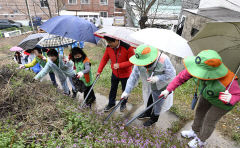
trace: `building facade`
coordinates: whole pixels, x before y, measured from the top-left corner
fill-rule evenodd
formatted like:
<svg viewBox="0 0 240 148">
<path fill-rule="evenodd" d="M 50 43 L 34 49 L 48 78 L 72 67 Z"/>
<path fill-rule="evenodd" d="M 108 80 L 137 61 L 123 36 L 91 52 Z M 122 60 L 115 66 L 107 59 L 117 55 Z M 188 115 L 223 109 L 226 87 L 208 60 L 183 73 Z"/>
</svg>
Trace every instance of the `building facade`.
<svg viewBox="0 0 240 148">
<path fill-rule="evenodd" d="M 94 12 L 99 13 L 101 17 L 110 17 L 119 16 L 123 16 L 125 15 L 125 11 L 123 7 L 122 0 L 65 0 L 65 10 L 69 11 L 86 12 Z"/>
<path fill-rule="evenodd" d="M 27 9 L 26 0 L 0 0 L 0 19 L 7 19 L 11 20 L 18 21 L 28 20 L 29 18 Z M 31 16 L 36 16 L 40 17 L 44 20 L 46 20 L 50 18 L 49 10 L 45 1 L 46 0 L 27 0 Z M 48 0 L 49 5 L 51 14 L 52 16 L 56 16 L 57 14 L 57 1 L 53 0 Z"/>
</svg>

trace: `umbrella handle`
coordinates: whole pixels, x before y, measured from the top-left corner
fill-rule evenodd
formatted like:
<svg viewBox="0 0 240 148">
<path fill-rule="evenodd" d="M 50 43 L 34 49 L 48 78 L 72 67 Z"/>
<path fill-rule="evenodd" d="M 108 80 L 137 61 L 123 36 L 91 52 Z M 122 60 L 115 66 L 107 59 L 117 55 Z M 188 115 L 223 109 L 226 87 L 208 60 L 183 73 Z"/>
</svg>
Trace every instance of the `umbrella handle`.
<svg viewBox="0 0 240 148">
<path fill-rule="evenodd" d="M 81 105 L 82 108 L 85 103 L 89 95 L 93 88 L 100 76 L 100 73 L 96 78 L 89 91 Z"/>
<path fill-rule="evenodd" d="M 138 114 L 138 115 L 134 117 L 124 125 L 127 127 L 129 125 L 142 114 L 152 107 L 153 106 L 159 102 L 163 99 L 164 99 L 164 96 L 163 96 L 149 106 L 144 110 Z"/>
<path fill-rule="evenodd" d="M 156 64 L 152 72 L 150 77 L 152 77 L 157 66 L 157 64 Z M 163 52 L 161 51 L 159 56 L 158 56 L 157 60 L 158 62 Z"/>
<path fill-rule="evenodd" d="M 230 88 L 233 82 L 234 81 L 237 74 L 240 69 L 240 63 L 239 66 L 236 72 L 235 73 L 235 74 L 227 90 L 229 91 Z"/>
</svg>

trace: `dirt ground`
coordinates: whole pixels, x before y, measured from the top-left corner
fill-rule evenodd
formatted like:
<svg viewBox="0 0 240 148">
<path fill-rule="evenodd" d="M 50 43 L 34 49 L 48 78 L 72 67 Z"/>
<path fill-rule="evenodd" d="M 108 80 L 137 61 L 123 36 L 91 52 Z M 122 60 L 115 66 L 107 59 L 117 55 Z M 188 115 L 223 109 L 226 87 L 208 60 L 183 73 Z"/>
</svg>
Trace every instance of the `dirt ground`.
<svg viewBox="0 0 240 148">
<path fill-rule="evenodd" d="M 19 42 L 27 36 L 28 35 L 24 35 L 22 36 L 17 37 L 2 39 L 0 41 L 0 65 L 1 65 L 10 61 L 8 60 L 13 58 L 12 57 L 13 53 L 12 54 L 9 50 L 5 50 L 11 48 L 12 46 L 16 46 Z M 229 147 L 234 148 L 240 147 L 240 145 L 235 145 L 237 144 L 233 141 L 224 137 L 216 130 L 215 130 L 211 137 L 208 139 L 207 144 L 208 142 L 207 147 L 210 148 L 218 147 L 221 148 Z M 155 126 L 155 128 L 160 129 L 166 130 L 171 127 L 171 124 L 175 121 L 179 121 L 178 117 L 174 115 L 170 112 L 165 112 L 167 113 L 162 114 L 158 122 Z M 143 109 L 145 108 L 142 104 L 138 105 L 135 105 L 128 103 L 127 109 L 128 110 L 123 113 L 119 112 L 119 109 L 116 113 L 115 116 L 119 116 L 123 117 L 123 119 L 127 118 L 130 119 L 133 117 Z M 105 106 L 108 101 L 106 96 L 104 96 L 99 93 L 97 93 L 97 100 L 94 106 L 98 111 L 102 112 Z M 188 129 L 190 128 L 191 122 L 184 126 L 182 130 Z M 143 123 L 143 121 L 137 120 L 133 123 L 139 125 Z M 79 94 L 79 101 L 82 101 L 83 98 L 82 94 Z M 49 79 L 48 77 L 45 79 Z M 179 137 L 181 140 L 180 136 Z"/>
</svg>

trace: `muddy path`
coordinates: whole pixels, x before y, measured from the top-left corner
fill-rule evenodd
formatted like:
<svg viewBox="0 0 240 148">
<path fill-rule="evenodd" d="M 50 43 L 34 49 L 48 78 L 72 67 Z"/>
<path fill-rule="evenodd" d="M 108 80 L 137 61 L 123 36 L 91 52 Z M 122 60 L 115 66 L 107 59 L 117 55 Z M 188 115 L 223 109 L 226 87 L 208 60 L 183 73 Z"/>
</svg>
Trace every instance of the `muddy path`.
<svg viewBox="0 0 240 148">
<path fill-rule="evenodd" d="M 240 145 L 238 145 L 233 141 L 232 140 L 221 135 L 219 131 L 215 130 L 211 136 L 207 141 L 207 144 L 206 148 L 239 148 L 240 146 Z M 179 121 L 179 119 L 176 115 L 169 111 L 166 112 L 160 115 L 158 122 L 151 127 L 152 128 L 159 130 L 166 131 L 167 129 L 172 127 L 172 123 L 176 121 Z M 145 108 L 143 104 L 139 105 L 138 105 L 127 103 L 127 108 L 124 112 L 120 112 L 120 111 L 119 107 L 114 114 L 112 118 L 116 118 L 119 117 L 123 119 L 125 122 L 125 120 L 129 120 L 135 116 L 139 113 Z M 96 110 L 98 112 L 102 112 L 107 118 L 107 115 L 111 112 L 104 113 L 103 108 L 107 105 L 108 101 L 108 97 L 104 96 L 99 93 L 95 93 L 96 97 L 97 98 L 92 107 L 92 109 Z M 180 132 L 184 130 L 188 130 L 192 128 L 191 127 L 192 121 L 191 121 L 185 125 L 177 134 L 179 140 L 188 142 L 192 139 L 186 139 L 181 137 Z M 147 120 L 139 120 L 137 119 L 131 124 L 140 128 L 143 128 L 143 123 Z M 77 98 L 80 103 L 84 100 L 83 95 L 84 94 L 79 93 L 78 94 Z M 45 76 L 44 80 L 50 80 L 49 76 Z M 70 82 L 68 80 L 68 86 L 71 88 Z M 59 85 L 60 84 L 58 80 L 57 80 Z M 61 88 L 60 85 L 59 88 Z M 118 102 L 119 101 L 115 102 L 118 103 Z"/>
</svg>

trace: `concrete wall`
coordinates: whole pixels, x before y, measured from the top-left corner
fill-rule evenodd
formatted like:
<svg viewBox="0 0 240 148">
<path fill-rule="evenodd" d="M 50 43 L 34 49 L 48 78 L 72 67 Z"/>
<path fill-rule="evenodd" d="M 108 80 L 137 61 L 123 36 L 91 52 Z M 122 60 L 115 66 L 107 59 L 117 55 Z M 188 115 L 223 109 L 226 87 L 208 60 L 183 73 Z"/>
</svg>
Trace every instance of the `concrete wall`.
<svg viewBox="0 0 240 148">
<path fill-rule="evenodd" d="M 212 21 L 213 21 L 213 20 L 197 15 L 189 12 L 185 10 L 184 10 L 182 15 L 187 17 L 186 18 L 184 24 L 183 32 L 182 33 L 182 37 L 189 41 L 190 40 L 191 40 L 193 36 L 191 36 L 191 32 L 193 28 L 198 29 L 196 30 L 200 30 L 202 26 L 203 27 L 205 23 Z"/>
</svg>

